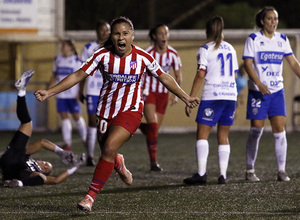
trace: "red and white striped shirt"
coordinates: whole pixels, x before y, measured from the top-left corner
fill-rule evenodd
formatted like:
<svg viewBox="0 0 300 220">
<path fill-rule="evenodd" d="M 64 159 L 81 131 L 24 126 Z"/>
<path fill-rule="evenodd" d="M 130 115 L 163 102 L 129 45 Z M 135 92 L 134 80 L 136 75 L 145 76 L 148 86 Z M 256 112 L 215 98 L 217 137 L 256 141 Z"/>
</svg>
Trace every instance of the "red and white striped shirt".
<svg viewBox="0 0 300 220">
<path fill-rule="evenodd" d="M 154 57 L 162 68 L 165 73 L 170 74 L 170 70 L 172 67 L 174 71 L 180 70 L 180 69 L 182 65 L 181 60 L 177 52 L 173 47 L 169 46 L 167 48 L 166 52 L 162 54 L 158 53 L 155 48 L 155 46 L 151 46 L 146 49 L 146 51 Z M 143 84 L 143 89 L 145 89 L 148 91 L 159 93 L 168 93 L 168 89 L 160 82 L 155 78 L 146 74 L 145 75 L 145 76 Z"/>
<path fill-rule="evenodd" d="M 89 75 L 93 74 L 98 68 L 103 75 L 103 86 L 100 93 L 97 110 L 97 116 L 107 119 L 113 119 L 119 112 L 123 112 L 128 110 L 140 112 L 142 115 L 143 109 L 143 102 L 141 90 L 141 85 L 140 81 L 146 71 L 152 74 L 152 76 L 157 77 L 163 73 L 163 71 L 155 59 L 148 53 L 142 49 L 132 44 L 132 51 L 127 57 L 120 57 L 112 53 L 109 48 L 101 48 L 94 53 L 80 68 Z"/>
</svg>

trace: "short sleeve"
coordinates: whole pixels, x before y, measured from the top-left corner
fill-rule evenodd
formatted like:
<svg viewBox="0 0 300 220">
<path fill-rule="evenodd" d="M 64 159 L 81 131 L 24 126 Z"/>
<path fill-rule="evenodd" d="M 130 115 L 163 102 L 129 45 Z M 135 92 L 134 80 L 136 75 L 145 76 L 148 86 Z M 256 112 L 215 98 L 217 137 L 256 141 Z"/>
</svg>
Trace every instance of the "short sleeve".
<svg viewBox="0 0 300 220">
<path fill-rule="evenodd" d="M 243 57 L 241 58 L 245 59 L 247 58 L 254 59 L 255 55 L 254 52 L 255 54 L 254 49 L 254 41 L 250 36 L 248 37 L 247 37 L 244 48 Z"/>
<path fill-rule="evenodd" d="M 197 54 L 197 58 L 198 70 L 203 69 L 201 70 L 206 70 L 207 68 L 207 47 L 203 47 L 205 46 L 201 47 L 200 47 Z"/>
</svg>

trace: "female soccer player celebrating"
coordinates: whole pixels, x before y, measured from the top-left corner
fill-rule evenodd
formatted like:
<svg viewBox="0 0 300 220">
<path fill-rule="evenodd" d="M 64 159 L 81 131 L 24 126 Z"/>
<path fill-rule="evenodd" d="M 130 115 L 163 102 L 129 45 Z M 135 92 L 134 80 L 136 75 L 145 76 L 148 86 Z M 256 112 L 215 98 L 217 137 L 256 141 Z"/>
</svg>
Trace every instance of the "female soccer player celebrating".
<svg viewBox="0 0 300 220">
<path fill-rule="evenodd" d="M 278 12 L 272 7 L 264 7 L 256 16 L 256 26 L 262 30 L 250 34 L 246 41 L 243 56 L 245 68 L 249 76 L 248 88 L 249 88 L 247 108 L 247 119 L 251 119 L 251 126 L 246 146 L 246 180 L 256 182 L 260 179 L 256 176 L 254 167 L 256 159 L 260 139 L 262 135 L 265 121 L 268 117 L 270 121 L 275 141 L 275 149 L 278 165 L 278 181 L 289 181 L 290 179 L 285 171 L 286 163 L 287 142 L 285 129 L 286 119 L 286 115 L 284 95 L 284 89 L 282 72 L 283 66 L 283 59 L 285 58 L 297 76 L 300 77 L 300 66 L 293 54 L 288 38 L 283 34 L 276 32 L 278 21 Z"/>
<path fill-rule="evenodd" d="M 134 28 L 132 22 L 128 19 L 124 17 L 120 17 L 112 21 L 111 28 L 111 34 L 104 47 L 96 51 L 93 56 L 84 63 L 79 70 L 70 75 L 61 82 L 48 90 L 39 90 L 35 92 L 36 97 L 40 102 L 74 85 L 87 77 L 99 68 L 104 76 L 103 86 L 101 90 L 97 110 L 97 114 L 99 119 L 98 128 L 98 139 L 101 150 L 101 154 L 100 159 L 96 167 L 91 185 L 87 194 L 78 204 L 78 208 L 85 211 L 91 211 L 92 205 L 96 197 L 110 176 L 114 168 L 126 184 L 132 184 L 132 174 L 126 169 L 123 156 L 117 153 L 120 147 L 131 137 L 138 127 L 142 118 L 143 104 L 141 93 L 140 79 L 146 71 L 159 79 L 170 91 L 176 95 L 191 108 L 193 108 L 198 105 L 199 101 L 198 97 L 191 97 L 184 92 L 170 75 L 163 72 L 163 71 L 152 56 L 140 48 L 132 44 L 134 37 Z"/>
<path fill-rule="evenodd" d="M 237 58 L 235 49 L 228 43 L 223 40 L 223 33 L 224 23 L 222 17 L 214 17 L 207 22 L 206 27 L 207 43 L 200 47 L 197 58 L 198 60 L 198 68 L 191 91 L 190 96 L 196 95 L 201 85 L 205 80 L 202 97 L 196 120 L 197 124 L 197 136 L 196 149 L 198 165 L 198 172 L 191 177 L 184 179 L 184 183 L 189 184 L 205 184 L 207 180 L 206 168 L 209 149 L 208 137 L 213 126 L 218 125 L 217 131 L 220 174 L 218 181 L 219 184 L 226 184 L 226 174 L 229 160 L 230 148 L 228 137 L 230 127 L 233 123 L 237 97 L 237 92 L 235 80 L 235 74 L 238 70 Z M 186 106 L 186 113 L 188 117 L 191 112 L 190 106 Z"/>
<path fill-rule="evenodd" d="M 140 128 L 146 137 L 147 146 L 150 158 L 150 171 L 162 171 L 162 169 L 157 162 L 157 142 L 158 130 L 163 120 L 164 115 L 168 104 L 168 100 L 169 96 L 168 89 L 161 83 L 156 78 L 146 74 L 145 76 L 145 80 L 143 84 L 144 90 L 143 94 L 145 103 L 144 112 L 147 123 L 141 123 Z M 150 40 L 155 44 L 145 50 L 152 55 L 157 61 L 162 68 L 166 73 L 170 74 L 170 70 L 173 69 L 174 74 L 176 82 L 180 85 L 182 80 L 181 69 L 182 64 L 179 55 L 175 49 L 168 45 L 169 34 L 169 30 L 167 26 L 163 24 L 159 24 L 152 28 L 149 33 Z M 177 97 L 172 94 L 170 98 L 171 105 L 176 104 L 178 100 Z"/>
</svg>

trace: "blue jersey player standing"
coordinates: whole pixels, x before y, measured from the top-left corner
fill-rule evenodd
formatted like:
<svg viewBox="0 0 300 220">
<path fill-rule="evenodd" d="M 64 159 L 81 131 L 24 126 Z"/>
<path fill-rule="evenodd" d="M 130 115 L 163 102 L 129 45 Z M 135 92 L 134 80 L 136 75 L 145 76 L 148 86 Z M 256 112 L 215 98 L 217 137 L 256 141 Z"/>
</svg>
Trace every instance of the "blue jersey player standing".
<svg viewBox="0 0 300 220">
<path fill-rule="evenodd" d="M 300 67 L 299 63 L 293 54 L 288 38 L 283 34 L 276 32 L 278 21 L 278 12 L 272 7 L 265 7 L 256 14 L 256 26 L 262 30 L 250 34 L 246 41 L 243 56 L 245 68 L 249 76 L 248 88 L 249 88 L 247 107 L 247 119 L 251 119 L 251 126 L 246 146 L 246 180 L 256 182 L 260 180 L 256 175 L 254 167 L 257 156 L 259 142 L 262 135 L 266 118 L 269 118 L 275 140 L 275 149 L 278 165 L 278 181 L 289 181 L 290 179 L 285 171 L 286 165 L 287 142 L 285 129 L 286 119 L 286 113 L 284 96 L 283 73 L 283 59 L 285 58 L 292 69 L 299 78 L 300 76 Z"/>
<path fill-rule="evenodd" d="M 235 79 L 238 66 L 236 52 L 232 45 L 223 40 L 223 33 L 224 23 L 222 17 L 217 16 L 209 20 L 206 25 L 207 43 L 200 47 L 197 58 L 198 60 L 198 67 L 191 91 L 190 95 L 193 96 L 197 93 L 202 83 L 204 82 L 203 93 L 196 120 L 197 124 L 197 137 L 196 148 L 198 167 L 198 172 L 191 177 L 184 179 L 184 183 L 189 184 L 205 184 L 207 180 L 206 170 L 209 147 L 208 138 L 212 127 L 218 124 L 218 149 L 220 173 L 218 180 L 219 184 L 226 184 L 226 176 L 230 153 L 230 147 L 228 138 L 230 127 L 233 124 L 237 97 L 237 91 Z M 190 108 L 186 106 L 186 113 L 188 117 L 191 112 Z"/>
</svg>

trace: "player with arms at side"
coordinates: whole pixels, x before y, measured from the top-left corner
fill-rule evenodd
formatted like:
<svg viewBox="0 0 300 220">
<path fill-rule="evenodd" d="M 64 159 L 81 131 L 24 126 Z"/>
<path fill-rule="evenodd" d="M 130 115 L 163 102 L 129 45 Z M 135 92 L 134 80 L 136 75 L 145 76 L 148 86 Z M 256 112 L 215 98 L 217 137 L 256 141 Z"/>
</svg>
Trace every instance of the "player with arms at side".
<svg viewBox="0 0 300 220">
<path fill-rule="evenodd" d="M 134 28 L 132 23 L 128 18 L 120 17 L 112 21 L 111 28 L 111 34 L 104 47 L 95 52 L 93 56 L 85 63 L 81 67 L 81 69 L 70 75 L 61 82 L 48 90 L 39 90 L 35 92 L 36 97 L 40 102 L 74 85 L 87 77 L 99 68 L 104 76 L 104 82 L 101 91 L 97 111 L 97 115 L 99 119 L 98 130 L 98 139 L 101 150 L 101 154 L 100 159 L 95 169 L 94 176 L 88 192 L 84 198 L 78 204 L 78 208 L 85 211 L 91 211 L 93 203 L 97 195 L 103 187 L 110 176 L 114 168 L 126 184 L 132 184 L 132 174 L 126 169 L 123 156 L 118 153 L 119 148 L 131 137 L 139 126 L 142 118 L 143 104 L 140 81 L 146 71 L 157 77 L 170 91 L 178 96 L 183 101 L 192 108 L 198 105 L 199 98 L 189 96 L 182 90 L 171 76 L 163 71 L 152 56 L 137 46 L 133 45 L 134 33 Z"/>
<path fill-rule="evenodd" d="M 94 159 L 93 161 L 94 156 L 94 152 L 96 139 L 97 135 L 96 120 L 97 122 L 96 110 L 100 92 L 103 83 L 103 79 L 101 74 L 98 70 L 94 72 L 93 77 L 88 77 L 87 79 L 85 92 L 86 97 L 84 97 L 84 91 L 83 93 L 85 81 L 80 82 L 80 88 L 79 93 L 81 102 L 84 102 L 84 99 L 86 99 L 86 103 L 88 116 L 87 141 L 87 166 L 94 166 L 95 164 Z M 96 25 L 96 30 L 97 40 L 90 42 L 86 44 L 82 52 L 81 56 L 81 60 L 85 61 L 97 50 L 102 47 L 109 36 L 110 32 L 110 26 L 107 22 L 103 21 L 98 21 Z"/>
<path fill-rule="evenodd" d="M 65 145 L 61 147 L 67 150 L 71 150 L 72 140 L 72 125 L 68 114 L 71 114 L 76 123 L 78 129 L 80 134 L 83 145 L 86 146 L 86 138 L 87 134 L 85 121 L 81 114 L 81 108 L 80 103 L 78 99 L 79 89 L 79 85 L 74 85 L 73 87 L 61 93 L 56 95 L 57 106 L 57 110 L 60 116 L 61 120 L 62 134 Z M 61 51 L 62 54 L 57 56 L 53 64 L 53 74 L 50 79 L 49 86 L 50 87 L 56 83 L 61 81 L 67 76 L 75 71 L 79 69 L 82 63 L 78 57 L 74 43 L 70 40 L 62 40 Z"/>
<path fill-rule="evenodd" d="M 144 113 L 147 123 L 141 123 L 140 128 L 143 133 L 146 137 L 147 146 L 150 158 L 150 171 L 162 171 L 162 169 L 157 162 L 157 153 L 158 131 L 159 128 L 162 123 L 163 119 L 168 103 L 169 96 L 169 92 L 167 88 L 160 82 L 156 78 L 149 75 L 145 73 L 145 77 L 143 85 L 144 89 L 143 94 L 145 104 L 144 107 Z M 182 80 L 181 67 L 182 66 L 180 58 L 176 50 L 168 45 L 169 34 L 169 30 L 167 26 L 163 24 L 159 24 L 152 28 L 149 33 L 149 37 L 154 44 L 146 49 L 147 52 L 152 55 L 163 69 L 165 73 L 170 74 L 170 70 L 173 69 L 175 79 L 178 85 L 180 85 Z M 177 97 L 172 93 L 170 97 L 171 106 L 177 103 L 178 101 Z"/>
<path fill-rule="evenodd" d="M 256 24 L 261 30 L 249 35 L 245 44 L 243 56 L 245 69 L 249 77 L 248 86 L 247 119 L 251 119 L 251 126 L 246 146 L 246 181 L 256 182 L 260 180 L 256 175 L 254 166 L 256 161 L 260 138 L 262 136 L 265 120 L 269 118 L 275 140 L 275 150 L 278 166 L 278 171 L 277 175 L 278 181 L 289 181 L 290 179 L 285 169 L 286 165 L 287 142 L 285 129 L 286 119 L 286 114 L 284 94 L 283 73 L 283 60 L 285 58 L 291 68 L 298 77 L 300 77 L 300 67 L 299 63 L 293 54 L 288 38 L 283 34 L 276 32 L 278 24 L 278 12 L 272 7 L 265 7 L 256 14 Z"/>
<path fill-rule="evenodd" d="M 20 79 L 16 81 L 15 86 L 17 88 L 18 92 L 16 111 L 21 124 L 18 130 L 13 137 L 6 150 L 0 159 L 0 166 L 2 171 L 4 186 L 11 187 L 33 186 L 47 184 L 56 184 L 60 183 L 73 174 L 84 161 L 84 154 L 81 159 L 77 161 L 77 155 L 75 155 L 70 151 L 65 151 L 49 141 L 44 139 L 39 140 L 31 144 L 27 144 L 32 133 L 32 122 L 27 107 L 25 95 L 26 95 L 26 86 L 28 81 L 34 73 L 34 71 L 30 70 L 23 73 Z M 52 172 L 52 164 L 46 161 L 34 160 L 30 156 L 43 148 L 57 154 L 65 164 L 69 164 L 73 166 L 56 177 L 48 175 Z"/>
<path fill-rule="evenodd" d="M 184 183 L 189 184 L 206 184 L 207 180 L 207 175 L 206 171 L 209 148 L 208 138 L 212 127 L 217 124 L 218 151 L 220 172 L 218 179 L 218 184 L 225 184 L 227 177 L 227 170 L 230 153 L 230 146 L 228 138 L 231 125 L 233 124 L 237 98 L 237 91 L 235 79 L 238 68 L 236 52 L 232 45 L 223 40 L 223 35 L 224 23 L 222 17 L 217 16 L 207 21 L 206 28 L 207 43 L 200 47 L 197 58 L 198 60 L 198 68 L 191 91 L 190 96 L 196 95 L 202 83 L 204 82 L 203 94 L 196 118 L 197 126 L 197 135 L 196 150 L 198 166 L 198 172 L 191 177 L 184 179 Z M 191 114 L 191 110 L 187 105 L 186 110 L 187 117 Z"/>
</svg>

